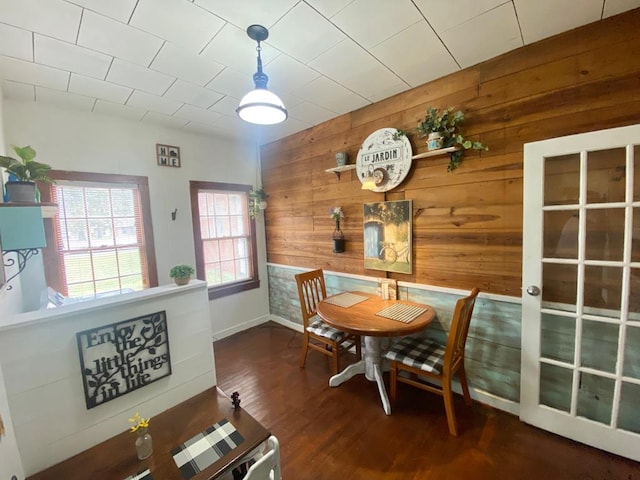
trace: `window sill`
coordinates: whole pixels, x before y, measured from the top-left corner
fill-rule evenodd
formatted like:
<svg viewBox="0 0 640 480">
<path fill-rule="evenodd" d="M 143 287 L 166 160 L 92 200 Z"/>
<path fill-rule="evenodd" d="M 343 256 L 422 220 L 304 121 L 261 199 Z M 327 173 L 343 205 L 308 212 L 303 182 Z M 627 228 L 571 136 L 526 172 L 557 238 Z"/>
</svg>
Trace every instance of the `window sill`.
<svg viewBox="0 0 640 480">
<path fill-rule="evenodd" d="M 260 279 L 253 279 L 242 282 L 235 283 L 227 285 L 219 286 L 211 286 L 208 290 L 209 300 L 211 300 L 227 296 L 244 291 L 255 289 L 260 287 Z"/>
</svg>

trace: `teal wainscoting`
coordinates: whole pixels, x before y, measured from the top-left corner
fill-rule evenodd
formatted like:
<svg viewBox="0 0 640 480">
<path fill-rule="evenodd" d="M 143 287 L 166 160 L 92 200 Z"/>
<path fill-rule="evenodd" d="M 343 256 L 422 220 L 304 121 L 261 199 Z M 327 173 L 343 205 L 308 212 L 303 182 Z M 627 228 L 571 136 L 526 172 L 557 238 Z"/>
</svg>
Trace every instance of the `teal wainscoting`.
<svg viewBox="0 0 640 480">
<path fill-rule="evenodd" d="M 519 298 L 502 297 L 495 295 L 481 295 L 476 302 L 469 333 L 466 350 L 466 368 L 471 388 L 510 401 L 519 402 L 520 378 L 521 307 Z M 301 326 L 302 322 L 296 284 L 294 274 L 307 270 L 280 265 L 268 264 L 270 313 L 284 320 Z M 445 289 L 430 288 L 425 285 L 399 283 L 399 298 L 431 305 L 436 310 L 438 318 L 428 329 L 430 336 L 445 338 L 448 331 L 455 303 L 464 294 L 451 293 Z M 345 291 L 362 291 L 376 293 L 377 285 L 375 278 L 348 276 L 325 271 L 325 281 L 329 295 Z"/>
</svg>

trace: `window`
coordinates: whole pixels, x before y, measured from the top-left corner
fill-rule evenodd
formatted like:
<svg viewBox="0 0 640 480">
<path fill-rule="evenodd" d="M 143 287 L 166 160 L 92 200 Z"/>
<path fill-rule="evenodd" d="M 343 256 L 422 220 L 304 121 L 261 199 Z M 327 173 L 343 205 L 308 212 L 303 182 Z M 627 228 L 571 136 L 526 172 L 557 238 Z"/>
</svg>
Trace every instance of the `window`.
<svg viewBox="0 0 640 480">
<path fill-rule="evenodd" d="M 209 298 L 213 299 L 260 286 L 258 275 L 255 232 L 255 221 L 249 217 L 248 206 L 250 186 L 244 185 L 208 182 L 191 181 L 190 186 L 197 274 L 199 279 L 206 280 L 209 286 Z"/>
<path fill-rule="evenodd" d="M 48 285 L 68 297 L 77 298 L 140 290 L 158 285 L 151 220 L 147 177 L 74 172 L 52 171 L 51 176 L 56 183 L 43 188 L 42 201 L 57 203 L 58 212 L 53 222 L 46 222 L 47 247 L 44 251 L 45 271 Z"/>
</svg>

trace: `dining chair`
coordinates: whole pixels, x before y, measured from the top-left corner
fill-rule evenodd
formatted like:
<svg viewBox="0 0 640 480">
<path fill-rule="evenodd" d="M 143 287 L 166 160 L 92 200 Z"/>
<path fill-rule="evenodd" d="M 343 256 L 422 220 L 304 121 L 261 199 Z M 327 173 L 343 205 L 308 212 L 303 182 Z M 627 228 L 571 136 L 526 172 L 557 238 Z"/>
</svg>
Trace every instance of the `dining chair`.
<svg viewBox="0 0 640 480">
<path fill-rule="evenodd" d="M 332 358 L 334 376 L 339 372 L 339 356 L 355 346 L 357 359 L 361 360 L 361 340 L 360 336 L 348 334 L 329 326 L 318 317 L 314 318 L 317 314 L 317 306 L 320 301 L 327 297 L 323 271 L 322 269 L 315 270 L 295 275 L 298 291 L 304 328 L 303 341 L 300 363 L 300 367 L 304 368 L 309 347 Z"/>
<path fill-rule="evenodd" d="M 249 468 L 243 480 L 282 480 L 280 457 L 279 443 L 276 437 L 272 435 L 267 439 L 267 443 L 269 450 Z"/>
<path fill-rule="evenodd" d="M 474 287 L 469 296 L 459 299 L 456 303 L 451 325 L 446 344 L 424 337 L 405 337 L 393 345 L 383 356 L 390 361 L 390 394 L 392 405 L 397 399 L 397 382 L 404 383 L 443 396 L 449 430 L 452 436 L 457 436 L 458 432 L 451 386 L 452 377 L 457 374 L 461 385 L 464 398 L 468 406 L 471 402 L 464 365 L 465 346 L 471 318 L 479 289 Z M 438 380 L 442 386 L 437 386 L 421 380 L 418 376 Z M 408 372 L 410 376 L 400 376 L 399 372 Z"/>
</svg>

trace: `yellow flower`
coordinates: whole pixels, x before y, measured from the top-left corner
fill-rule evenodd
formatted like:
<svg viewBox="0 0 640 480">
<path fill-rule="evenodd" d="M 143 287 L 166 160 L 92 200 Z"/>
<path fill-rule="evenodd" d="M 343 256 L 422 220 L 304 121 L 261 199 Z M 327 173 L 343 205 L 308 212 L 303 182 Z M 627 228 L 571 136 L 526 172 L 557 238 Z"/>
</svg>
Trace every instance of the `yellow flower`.
<svg viewBox="0 0 640 480">
<path fill-rule="evenodd" d="M 140 416 L 141 415 L 137 412 L 136 412 L 133 418 L 129 418 L 128 420 L 129 422 L 135 424 L 130 427 L 130 431 L 135 433 L 138 429 L 143 428 L 148 428 L 150 420 L 150 418 L 146 419 Z"/>
</svg>

